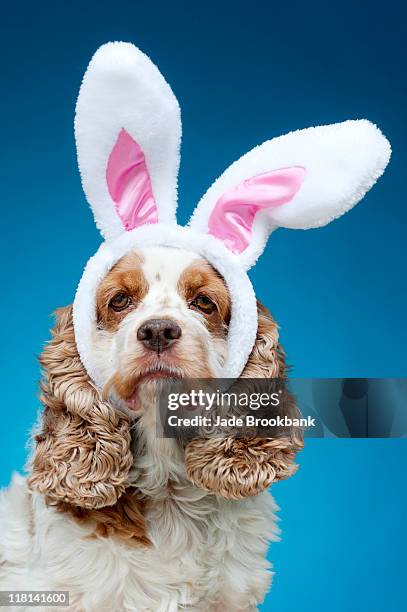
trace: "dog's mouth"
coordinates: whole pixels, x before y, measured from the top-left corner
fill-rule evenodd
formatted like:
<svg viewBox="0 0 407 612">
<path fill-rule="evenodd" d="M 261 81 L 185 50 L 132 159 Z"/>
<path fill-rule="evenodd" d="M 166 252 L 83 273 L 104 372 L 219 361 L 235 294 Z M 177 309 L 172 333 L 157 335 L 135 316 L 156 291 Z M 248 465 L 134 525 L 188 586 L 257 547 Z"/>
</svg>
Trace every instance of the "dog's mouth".
<svg viewBox="0 0 407 612">
<path fill-rule="evenodd" d="M 134 391 L 130 397 L 126 399 L 126 403 L 130 409 L 135 410 L 138 404 L 138 394 L 144 390 L 148 386 L 150 391 L 154 390 L 158 391 L 159 383 L 163 383 L 168 382 L 169 385 L 172 381 L 184 378 L 185 375 L 180 368 L 170 366 L 162 364 L 157 364 L 157 365 L 146 368 L 139 372 L 134 380 Z"/>
<path fill-rule="evenodd" d="M 163 365 L 157 365 L 144 370 L 138 375 L 137 380 L 138 383 L 148 380 L 156 380 L 165 378 L 168 379 L 178 379 L 183 377 L 183 374 L 180 368 Z"/>
</svg>

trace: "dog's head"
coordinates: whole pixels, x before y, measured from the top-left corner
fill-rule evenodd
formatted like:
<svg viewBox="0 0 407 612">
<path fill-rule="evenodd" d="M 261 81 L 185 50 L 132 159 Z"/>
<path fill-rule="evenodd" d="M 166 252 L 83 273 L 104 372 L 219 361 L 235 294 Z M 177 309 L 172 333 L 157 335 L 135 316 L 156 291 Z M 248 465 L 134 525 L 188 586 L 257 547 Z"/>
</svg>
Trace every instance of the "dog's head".
<svg viewBox="0 0 407 612">
<path fill-rule="evenodd" d="M 164 247 L 143 249 L 126 255 L 111 269 L 99 285 L 96 298 L 97 326 L 93 339 L 93 361 L 98 364 L 98 376 L 107 395 L 114 395 L 125 402 L 131 409 L 137 406 L 137 393 L 150 382 L 162 378 L 205 378 L 219 375 L 226 355 L 226 341 L 231 308 L 228 290 L 222 278 L 207 261 L 193 253 L 180 249 Z"/>
</svg>

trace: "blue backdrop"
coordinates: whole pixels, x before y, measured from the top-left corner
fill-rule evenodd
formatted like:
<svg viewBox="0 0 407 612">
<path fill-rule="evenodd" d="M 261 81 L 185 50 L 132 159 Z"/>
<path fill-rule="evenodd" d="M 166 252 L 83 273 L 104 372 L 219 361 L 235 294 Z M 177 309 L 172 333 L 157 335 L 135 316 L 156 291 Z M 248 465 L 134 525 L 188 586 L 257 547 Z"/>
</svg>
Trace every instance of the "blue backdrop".
<svg viewBox="0 0 407 612">
<path fill-rule="evenodd" d="M 184 131 L 180 185 L 180 219 L 185 222 L 203 191 L 226 166 L 256 144 L 275 135 L 310 125 L 366 117 L 378 124 L 393 144 L 393 157 L 387 172 L 366 199 L 352 212 L 324 229 L 302 232 L 278 230 L 252 276 L 260 299 L 270 307 L 281 326 L 281 336 L 296 376 L 406 376 L 406 304 L 405 244 L 406 94 L 405 64 L 407 16 L 399 0 L 322 2 L 228 1 L 199 3 L 116 0 L 43 2 L 3 5 L 1 22 L 2 72 L 2 214 L 5 221 L 2 234 L 3 417 L 0 432 L 1 456 L 0 484 L 7 484 L 12 469 L 21 469 L 25 455 L 24 445 L 38 406 L 36 383 L 39 374 L 36 358 L 51 326 L 50 311 L 71 301 L 84 263 L 100 242 L 82 192 L 76 165 L 72 126 L 75 101 L 81 77 L 92 52 L 104 41 L 118 39 L 136 42 L 161 68 L 182 104 Z M 406 496 L 403 466 L 407 455 L 404 441 L 309 440 L 301 458 L 301 470 L 295 478 L 274 487 L 282 518 L 283 540 L 270 550 L 277 572 L 274 588 L 261 609 L 277 611 L 398 610 L 403 600 Z"/>
</svg>

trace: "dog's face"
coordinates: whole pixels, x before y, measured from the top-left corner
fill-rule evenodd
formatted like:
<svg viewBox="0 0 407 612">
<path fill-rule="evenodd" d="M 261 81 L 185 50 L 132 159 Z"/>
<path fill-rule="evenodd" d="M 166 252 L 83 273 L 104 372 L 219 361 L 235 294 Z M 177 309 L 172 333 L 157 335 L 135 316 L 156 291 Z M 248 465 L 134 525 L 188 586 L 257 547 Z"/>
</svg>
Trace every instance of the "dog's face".
<svg viewBox="0 0 407 612">
<path fill-rule="evenodd" d="M 123 257 L 102 280 L 97 290 L 97 330 L 93 340 L 93 349 L 100 373 L 106 387 L 132 406 L 135 392 L 143 385 L 164 377 L 211 377 L 219 375 L 226 355 L 226 342 L 230 312 L 230 296 L 222 278 L 207 261 L 195 254 L 184 250 L 166 247 L 152 247 L 138 250 Z"/>
</svg>

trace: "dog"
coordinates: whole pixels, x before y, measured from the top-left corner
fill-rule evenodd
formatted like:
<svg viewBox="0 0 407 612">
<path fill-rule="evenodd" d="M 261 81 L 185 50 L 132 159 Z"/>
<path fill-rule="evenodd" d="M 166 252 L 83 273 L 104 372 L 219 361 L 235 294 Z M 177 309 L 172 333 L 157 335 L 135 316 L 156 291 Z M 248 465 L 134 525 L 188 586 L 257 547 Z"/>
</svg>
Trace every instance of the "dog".
<svg viewBox="0 0 407 612">
<path fill-rule="evenodd" d="M 92 348 L 105 384 L 101 395 L 89 380 L 78 356 L 73 329 L 71 305 L 57 311 L 52 338 L 39 358 L 43 371 L 41 397 L 44 408 L 27 479 L 16 475 L 9 489 L 2 493 L 0 504 L 0 589 L 69 590 L 71 611 L 176 611 L 254 610 L 271 585 L 270 563 L 265 559 L 270 540 L 276 539 L 275 505 L 269 490 L 245 499 L 226 499 L 216 492 L 207 491 L 193 483 L 193 454 L 200 454 L 200 442 L 191 450 L 186 464 L 185 451 L 177 441 L 156 437 L 155 387 L 160 379 L 167 377 L 217 377 L 224 363 L 231 305 L 228 289 L 219 273 L 203 258 L 182 249 L 153 246 L 125 255 L 104 278 L 97 289 L 97 329 Z M 258 336 L 242 377 L 285 377 L 284 353 L 278 342 L 278 327 L 268 311 L 258 304 Z M 77 487 L 75 498 L 67 502 L 63 491 L 55 495 L 64 478 L 54 465 L 62 460 L 76 462 L 76 472 L 87 473 L 88 480 L 99 481 L 105 507 L 94 509 L 91 503 L 78 505 L 80 498 L 89 499 L 88 489 Z M 275 452 L 287 475 L 295 471 L 293 448 Z"/>
</svg>

